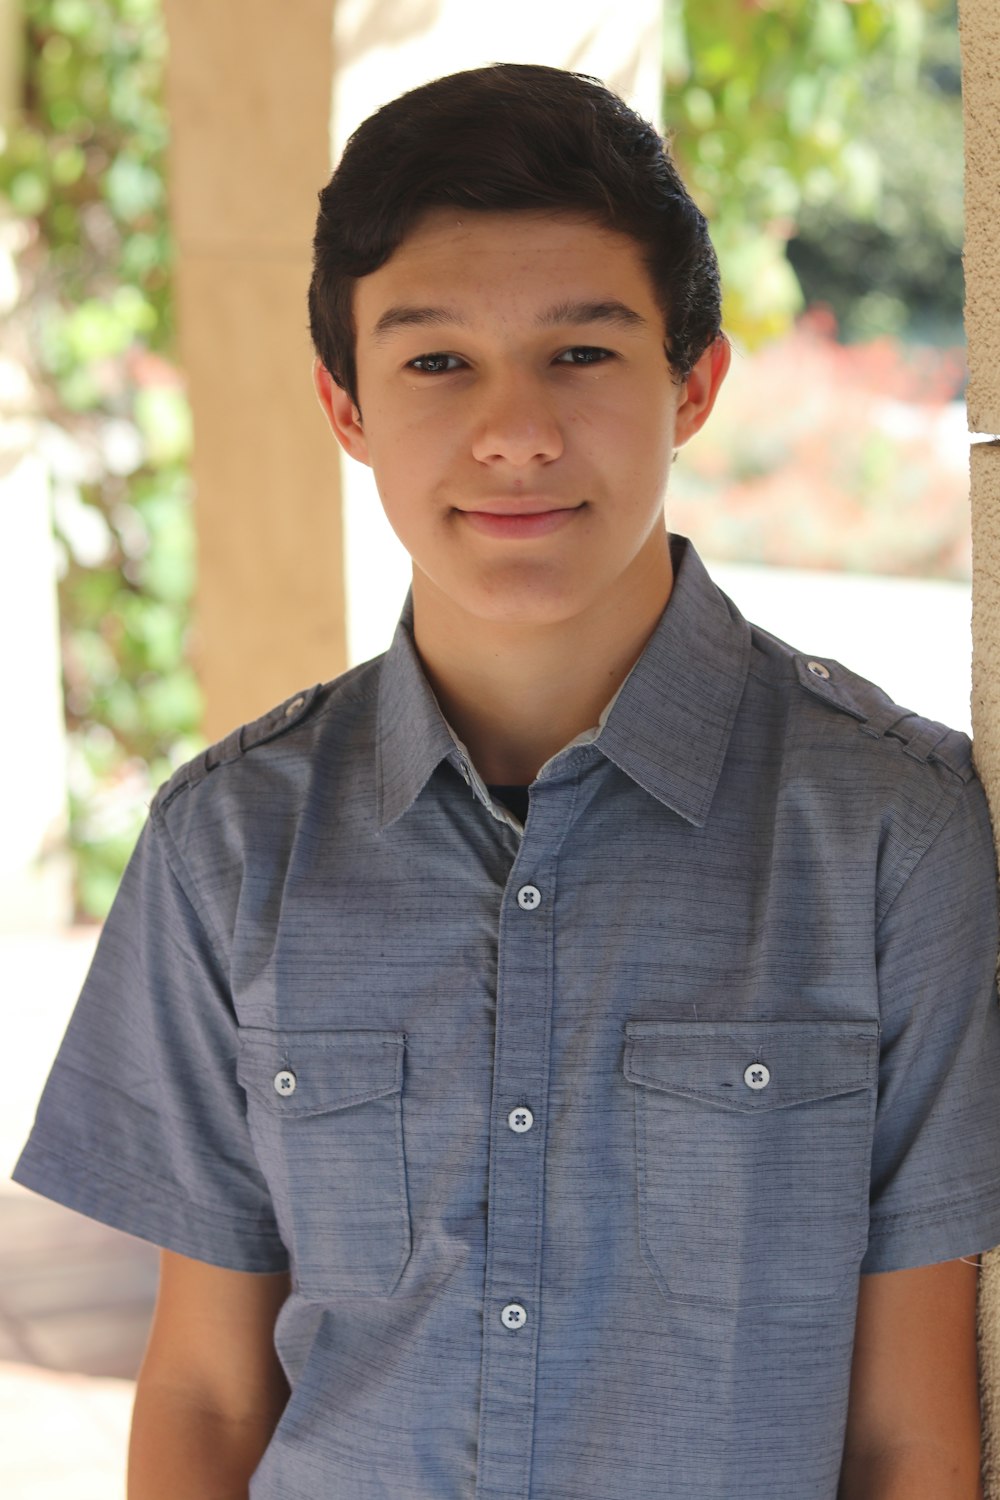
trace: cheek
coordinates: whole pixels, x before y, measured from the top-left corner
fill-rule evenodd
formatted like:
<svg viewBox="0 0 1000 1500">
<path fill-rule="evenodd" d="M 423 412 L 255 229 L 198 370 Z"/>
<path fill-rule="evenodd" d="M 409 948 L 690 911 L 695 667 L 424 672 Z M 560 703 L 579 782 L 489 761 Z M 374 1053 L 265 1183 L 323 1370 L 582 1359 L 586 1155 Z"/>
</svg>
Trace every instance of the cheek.
<svg viewBox="0 0 1000 1500">
<path fill-rule="evenodd" d="M 620 402 L 596 412 L 582 413 L 575 417 L 572 426 L 574 441 L 580 456 L 603 468 L 608 473 L 637 480 L 644 475 L 651 479 L 669 470 L 673 449 L 673 426 L 661 403 L 640 398 L 630 402 Z"/>
<path fill-rule="evenodd" d="M 643 448 L 655 448 L 665 432 L 673 428 L 673 412 L 669 394 L 662 379 L 652 376 L 645 378 L 633 372 L 631 379 L 616 385 L 609 384 L 602 390 L 595 390 L 588 399 L 566 409 L 566 415 L 574 426 L 600 434 L 603 442 L 618 434 L 628 433 L 633 439 L 641 437 Z"/>
<path fill-rule="evenodd" d="M 371 444 L 372 462 L 377 478 L 381 475 L 397 494 L 421 495 L 426 498 L 434 495 L 443 487 L 467 477 L 473 462 L 467 436 L 457 421 L 427 410 L 416 418 L 409 412 L 404 420 L 396 419 L 380 427 Z"/>
<path fill-rule="evenodd" d="M 386 517 L 402 540 L 413 540 L 434 521 L 441 507 L 440 496 L 447 492 L 449 477 L 455 469 L 432 430 L 425 423 L 390 424 L 374 426 L 368 437 L 372 471 Z"/>
<path fill-rule="evenodd" d="M 405 467 L 408 455 L 427 457 L 446 446 L 450 434 L 450 443 L 454 445 L 456 424 L 448 419 L 447 414 L 434 410 L 431 402 L 416 404 L 404 401 L 397 404 L 384 402 L 372 408 L 369 425 L 369 438 L 382 463 Z"/>
<path fill-rule="evenodd" d="M 369 412 L 366 428 L 370 456 L 375 475 L 394 481 L 409 470 L 418 471 L 424 438 L 419 425 L 404 423 L 392 413 L 380 408 Z"/>
</svg>

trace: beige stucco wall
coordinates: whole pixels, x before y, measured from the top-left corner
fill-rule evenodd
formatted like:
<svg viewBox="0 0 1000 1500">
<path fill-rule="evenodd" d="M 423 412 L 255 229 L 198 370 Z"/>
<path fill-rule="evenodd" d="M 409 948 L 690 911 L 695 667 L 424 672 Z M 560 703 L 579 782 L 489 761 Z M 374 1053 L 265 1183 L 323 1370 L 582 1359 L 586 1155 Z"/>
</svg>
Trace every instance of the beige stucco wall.
<svg viewBox="0 0 1000 1500">
<path fill-rule="evenodd" d="M 997 215 L 998 189 L 1000 185 L 1000 9 L 995 0 L 960 0 L 965 113 L 966 185 L 966 230 L 965 241 L 967 337 L 971 380 L 968 395 L 970 431 L 1000 435 L 1000 246 Z"/>
<path fill-rule="evenodd" d="M 975 433 L 1000 434 L 1000 231 L 996 214 L 1000 195 L 1000 11 L 995 0 L 960 0 L 966 143 L 966 329 L 971 379 L 968 396 L 970 430 Z M 972 717 L 976 762 L 990 801 L 995 831 L 1000 831 L 1000 504 L 1000 444 L 978 440 L 971 454 L 971 496 L 973 523 L 973 668 Z M 1000 1500 L 1000 1250 L 984 1256 L 979 1299 L 980 1356 L 985 1448 L 985 1481 L 987 1500 Z"/>
<path fill-rule="evenodd" d="M 973 523 L 973 668 L 972 711 L 975 759 L 989 799 L 995 834 L 1000 830 L 1000 650 L 1000 444 L 980 442 L 973 445 L 971 459 Z M 983 1256 L 979 1302 L 979 1331 L 981 1386 L 984 1433 L 985 1500 L 1000 1500 L 1000 1249 Z"/>
<path fill-rule="evenodd" d="M 263 711 L 302 685 L 335 675 L 346 662 L 338 466 L 312 396 L 305 302 L 316 194 L 329 169 L 329 126 L 333 63 L 331 0 L 298 0 L 291 10 L 267 0 L 215 0 L 207 5 L 165 0 L 169 40 L 168 97 L 171 119 L 171 208 L 178 253 L 177 285 L 180 344 L 194 412 L 199 581 L 196 605 L 196 664 L 206 694 L 205 732 L 212 738 Z"/>
</svg>

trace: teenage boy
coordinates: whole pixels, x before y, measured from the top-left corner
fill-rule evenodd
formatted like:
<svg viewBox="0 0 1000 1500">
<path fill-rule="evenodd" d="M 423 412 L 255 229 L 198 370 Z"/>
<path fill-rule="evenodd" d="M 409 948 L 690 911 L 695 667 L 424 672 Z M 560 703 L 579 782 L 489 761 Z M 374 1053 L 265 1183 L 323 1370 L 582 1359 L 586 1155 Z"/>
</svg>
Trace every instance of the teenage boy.
<svg viewBox="0 0 1000 1500">
<path fill-rule="evenodd" d="M 360 127 L 321 198 L 310 303 L 318 396 L 340 445 L 373 470 L 388 518 L 413 559 L 412 585 L 390 651 L 241 729 L 178 772 L 156 797 L 16 1173 L 18 1181 L 164 1247 L 160 1298 L 137 1393 L 130 1466 L 133 1500 L 459 1500 L 971 1500 L 980 1492 L 975 1323 L 976 1253 L 1000 1240 L 1000 1021 L 994 989 L 997 891 L 989 822 L 964 737 L 909 713 L 834 662 L 811 660 L 749 625 L 711 582 L 692 546 L 664 530 L 664 493 L 673 456 L 708 418 L 729 362 L 708 230 L 655 132 L 596 80 L 539 66 L 496 66 L 439 80 L 389 104 Z"/>
</svg>

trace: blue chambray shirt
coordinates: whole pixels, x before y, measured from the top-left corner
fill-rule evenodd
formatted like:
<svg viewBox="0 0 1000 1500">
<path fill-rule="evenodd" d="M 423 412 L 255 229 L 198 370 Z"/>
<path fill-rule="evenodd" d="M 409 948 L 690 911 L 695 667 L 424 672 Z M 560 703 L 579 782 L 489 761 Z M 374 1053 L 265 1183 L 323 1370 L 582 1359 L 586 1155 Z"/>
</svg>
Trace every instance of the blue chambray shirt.
<svg viewBox="0 0 1000 1500">
<path fill-rule="evenodd" d="M 995 864 L 986 810 L 965 737 L 913 715 L 834 663 L 814 663 L 746 623 L 679 539 L 672 600 L 601 723 L 548 761 L 532 785 L 526 826 L 495 803 L 443 718 L 415 654 L 409 598 L 389 651 L 234 734 L 183 769 L 157 794 L 15 1174 L 19 1182 L 161 1246 L 228 1267 L 293 1274 L 275 1337 L 293 1394 L 249 1489 L 255 1500 L 835 1500 L 842 1452 L 859 1275 L 968 1255 L 1000 1242 L 1000 1019 L 993 984 L 997 943 Z"/>
</svg>

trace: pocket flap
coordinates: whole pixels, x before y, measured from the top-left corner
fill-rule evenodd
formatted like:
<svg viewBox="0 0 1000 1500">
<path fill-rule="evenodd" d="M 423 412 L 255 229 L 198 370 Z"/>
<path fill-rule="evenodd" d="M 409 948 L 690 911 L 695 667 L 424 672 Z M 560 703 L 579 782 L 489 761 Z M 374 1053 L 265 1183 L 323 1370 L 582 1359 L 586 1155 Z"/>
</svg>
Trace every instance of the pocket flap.
<svg viewBox="0 0 1000 1500">
<path fill-rule="evenodd" d="M 236 1075 L 242 1086 L 275 1113 L 291 1118 L 333 1112 L 401 1091 L 405 1033 L 370 1030 L 327 1030 L 276 1032 L 261 1028 L 243 1028 L 240 1033 Z"/>
<path fill-rule="evenodd" d="M 710 1102 L 727 1109 L 749 1112 L 774 1109 L 869 1088 L 876 1078 L 879 1028 L 876 1020 L 847 1021 L 807 1020 L 752 1022 L 627 1021 L 623 1073 L 634 1084 Z M 747 1068 L 753 1068 L 754 1087 L 747 1080 Z"/>
</svg>

